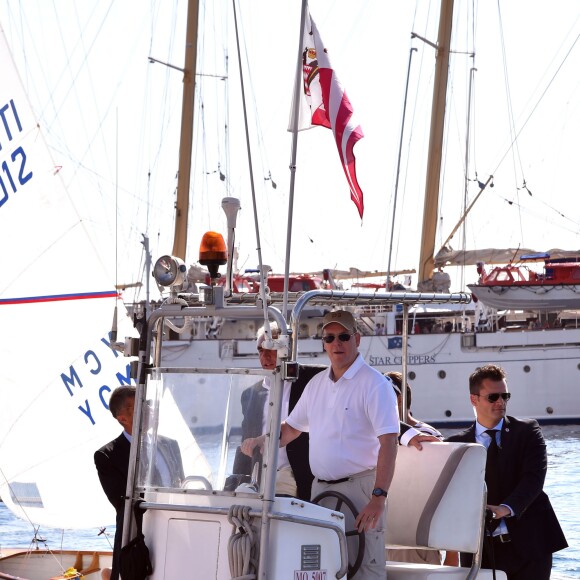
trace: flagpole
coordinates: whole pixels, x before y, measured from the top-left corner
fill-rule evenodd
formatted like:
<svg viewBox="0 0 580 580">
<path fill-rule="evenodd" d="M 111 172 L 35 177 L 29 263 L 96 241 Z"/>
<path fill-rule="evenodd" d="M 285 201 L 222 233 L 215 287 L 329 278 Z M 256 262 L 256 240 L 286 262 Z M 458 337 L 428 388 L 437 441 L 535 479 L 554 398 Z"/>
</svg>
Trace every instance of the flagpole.
<svg viewBox="0 0 580 580">
<path fill-rule="evenodd" d="M 296 169 L 297 145 L 300 99 L 300 94 L 303 84 L 303 70 L 302 59 L 304 30 L 308 5 L 307 0 L 302 0 L 299 44 L 296 69 L 293 106 L 292 141 L 290 169 L 290 181 L 286 248 L 284 282 L 283 307 L 282 313 L 287 320 L 289 283 L 291 241 L 291 237 L 293 216 L 293 209 Z M 296 356 L 296 353 L 291 353 L 292 358 Z"/>
</svg>

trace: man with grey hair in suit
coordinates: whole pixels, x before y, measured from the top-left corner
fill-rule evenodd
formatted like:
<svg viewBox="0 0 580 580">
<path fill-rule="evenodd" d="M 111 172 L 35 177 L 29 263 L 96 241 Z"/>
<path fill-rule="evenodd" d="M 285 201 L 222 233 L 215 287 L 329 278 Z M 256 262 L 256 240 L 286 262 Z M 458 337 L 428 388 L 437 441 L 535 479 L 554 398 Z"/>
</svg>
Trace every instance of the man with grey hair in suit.
<svg viewBox="0 0 580 580">
<path fill-rule="evenodd" d="M 278 469 L 276 481 L 276 493 L 310 500 L 313 477 L 309 463 L 309 435 L 304 433 L 285 448 L 280 448 L 278 456 Z M 270 377 L 264 377 L 264 380 L 254 384 L 242 393 L 241 401 L 243 417 L 242 426 L 242 441 L 260 436 L 267 431 L 267 410 L 270 399 Z M 282 400 L 282 421 L 284 421 L 297 403 L 310 379 L 327 367 L 311 365 L 300 365 L 298 378 L 295 382 L 285 381 Z M 267 338 L 265 328 L 261 327 L 257 333 L 256 343 L 262 368 L 273 371 L 276 367 L 277 353 L 276 349 L 265 348 L 264 343 Z M 233 469 L 234 474 L 250 475 L 256 460 L 256 455 L 248 456 L 239 448 L 236 452 Z M 280 333 L 276 323 L 270 323 L 270 329 L 273 339 L 278 338 Z"/>
</svg>

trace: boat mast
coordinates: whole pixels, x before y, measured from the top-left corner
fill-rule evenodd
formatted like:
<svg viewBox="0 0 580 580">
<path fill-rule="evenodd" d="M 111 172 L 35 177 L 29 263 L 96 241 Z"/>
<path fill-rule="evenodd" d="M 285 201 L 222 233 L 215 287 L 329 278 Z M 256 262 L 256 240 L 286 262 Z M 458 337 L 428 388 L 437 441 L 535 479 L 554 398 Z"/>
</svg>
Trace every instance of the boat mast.
<svg viewBox="0 0 580 580">
<path fill-rule="evenodd" d="M 434 257 L 441 167 L 448 75 L 454 0 L 441 0 L 441 6 L 437 46 L 435 79 L 434 84 L 426 180 L 422 235 L 420 257 L 418 273 L 418 289 L 421 289 L 421 284 L 431 280 L 434 268 Z"/>
<path fill-rule="evenodd" d="M 195 86 L 197 50 L 198 9 L 199 5 L 198 0 L 188 0 L 188 7 L 186 37 L 185 60 L 183 72 L 183 90 L 182 113 L 177 186 L 177 196 L 175 210 L 175 223 L 174 242 L 172 254 L 185 261 L 186 257 L 187 235 L 191 165 L 193 130 L 193 117 Z"/>
</svg>

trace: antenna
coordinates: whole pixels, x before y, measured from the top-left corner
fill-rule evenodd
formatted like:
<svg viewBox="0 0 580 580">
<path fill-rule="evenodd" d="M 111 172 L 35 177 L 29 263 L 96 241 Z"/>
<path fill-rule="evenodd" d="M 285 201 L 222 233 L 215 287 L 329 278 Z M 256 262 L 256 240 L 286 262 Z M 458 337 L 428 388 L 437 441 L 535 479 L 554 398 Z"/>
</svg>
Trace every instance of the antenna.
<svg viewBox="0 0 580 580">
<path fill-rule="evenodd" d="M 227 265 L 225 293 L 226 297 L 230 295 L 232 291 L 233 259 L 234 254 L 235 232 L 238 211 L 240 210 L 240 203 L 239 199 L 232 197 L 226 197 L 222 199 L 222 208 L 227 218 L 228 237 L 227 246 Z"/>
<path fill-rule="evenodd" d="M 237 214 L 240 208 L 240 203 L 239 199 L 232 197 L 226 197 L 222 199 L 222 208 L 225 213 L 227 218 L 228 234 L 228 239 L 230 234 L 229 229 L 235 229 L 236 225 L 237 218 Z"/>
</svg>

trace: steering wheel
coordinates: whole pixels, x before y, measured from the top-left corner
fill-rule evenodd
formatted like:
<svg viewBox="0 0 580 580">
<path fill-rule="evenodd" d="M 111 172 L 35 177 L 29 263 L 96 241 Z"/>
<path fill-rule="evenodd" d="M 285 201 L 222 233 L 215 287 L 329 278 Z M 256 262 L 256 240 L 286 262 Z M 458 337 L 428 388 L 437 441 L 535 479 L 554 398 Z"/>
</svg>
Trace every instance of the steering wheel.
<svg viewBox="0 0 580 580">
<path fill-rule="evenodd" d="M 184 478 L 181 485 L 182 489 L 186 489 L 189 487 L 188 484 L 193 482 L 196 483 L 201 483 L 205 490 L 212 491 L 212 485 L 205 477 L 201 476 L 190 475 Z"/>
<path fill-rule="evenodd" d="M 353 521 L 357 520 L 358 512 L 352 501 L 346 496 L 339 492 L 331 490 L 326 490 L 310 501 L 315 504 L 319 504 L 326 498 L 336 498 L 336 504 L 334 508 L 324 505 L 324 507 L 345 513 L 341 508 L 344 505 L 352 515 Z M 346 537 L 357 536 L 358 542 L 358 548 L 355 561 L 352 565 L 349 563 L 347 576 L 348 580 L 356 574 L 360 567 L 364 556 L 365 544 L 365 532 L 359 532 L 356 528 L 345 532 Z"/>
</svg>

